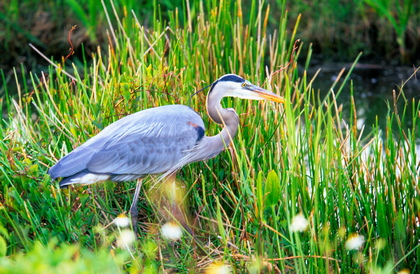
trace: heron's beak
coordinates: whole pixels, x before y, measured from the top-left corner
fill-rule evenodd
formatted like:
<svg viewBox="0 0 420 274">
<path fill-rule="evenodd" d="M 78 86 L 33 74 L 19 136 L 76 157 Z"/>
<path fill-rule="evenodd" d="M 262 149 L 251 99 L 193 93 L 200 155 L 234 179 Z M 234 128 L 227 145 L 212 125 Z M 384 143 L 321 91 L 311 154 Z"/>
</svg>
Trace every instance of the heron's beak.
<svg viewBox="0 0 420 274">
<path fill-rule="evenodd" d="M 282 97 L 276 94 L 266 90 L 257 86 L 253 85 L 254 86 L 250 87 L 250 90 L 254 92 L 255 96 L 268 100 L 275 102 L 284 104 L 285 103 L 285 99 Z"/>
</svg>

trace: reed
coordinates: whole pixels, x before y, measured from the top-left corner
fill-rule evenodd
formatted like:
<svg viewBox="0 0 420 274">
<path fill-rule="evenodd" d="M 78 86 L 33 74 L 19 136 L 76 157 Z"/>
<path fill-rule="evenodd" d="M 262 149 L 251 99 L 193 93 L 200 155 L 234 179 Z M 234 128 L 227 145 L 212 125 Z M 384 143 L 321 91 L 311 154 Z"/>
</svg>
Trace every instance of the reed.
<svg viewBox="0 0 420 274">
<path fill-rule="evenodd" d="M 262 2 L 251 7 L 246 19 L 241 1 L 193 2 L 171 13 L 168 22 L 161 20 L 157 3 L 151 27 L 147 28 L 140 23 L 136 14 L 123 13 L 118 7 L 104 9 L 111 19 L 108 47 L 99 47 L 92 60 L 80 69 L 67 61 L 41 75 L 25 74 L 35 88 L 20 85 L 18 98 L 7 98 L 2 103 L 9 113 L 0 126 L 0 272 L 29 272 L 34 269 L 53 270 L 64 265 L 77 272 L 89 264 L 94 271 L 113 270 L 148 273 L 200 271 L 209 266 L 227 265 L 235 272 L 337 272 L 398 271 L 405 268 L 418 273 L 419 244 L 419 160 L 420 102 L 412 100 L 399 109 L 396 102 L 404 99 L 403 88 L 396 92 L 394 102 L 390 102 L 387 118 L 386 129 L 373 124 L 373 130 L 362 138 L 363 128 L 358 127 L 357 106 L 352 101 L 347 110 L 336 102 L 337 95 L 353 91 L 336 83 L 324 99 L 312 88 L 313 79 L 307 79 L 305 71 L 301 71 L 296 64 L 303 45 L 296 42 L 296 32 L 287 32 L 287 12 L 283 12 L 275 30 L 267 31 L 271 8 Z M 185 232 L 183 238 L 174 244 L 161 237 L 162 211 L 153 194 L 160 189 L 149 176 L 141 195 L 141 226 L 139 239 L 126 248 L 120 245 L 124 230 L 112 225 L 117 216 L 128 211 L 135 183 L 111 183 L 60 190 L 47 174 L 47 169 L 68 152 L 99 132 L 103 127 L 128 114 L 151 107 L 176 103 L 187 104 L 205 116 L 205 95 L 190 97 L 195 90 L 208 84 L 224 73 L 236 73 L 286 97 L 287 101 L 284 107 L 264 102 L 248 102 L 227 98 L 223 103 L 240 113 L 241 127 L 232 147 L 214 159 L 189 165 L 178 174 L 178 184 L 186 189 L 185 200 L 195 238 Z M 221 129 L 209 121 L 206 134 L 213 135 Z M 407 116 L 412 118 L 412 125 L 402 125 Z M 63 71 L 72 71 L 74 79 L 69 78 Z M 405 111 L 410 103 L 412 112 Z"/>
</svg>

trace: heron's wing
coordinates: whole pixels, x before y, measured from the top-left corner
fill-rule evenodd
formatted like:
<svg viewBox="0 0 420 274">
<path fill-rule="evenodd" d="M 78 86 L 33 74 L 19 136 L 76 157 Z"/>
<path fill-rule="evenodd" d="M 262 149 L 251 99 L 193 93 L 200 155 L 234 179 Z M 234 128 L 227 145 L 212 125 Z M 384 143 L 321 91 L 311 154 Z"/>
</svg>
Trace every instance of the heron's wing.
<svg viewBox="0 0 420 274">
<path fill-rule="evenodd" d="M 92 146 L 86 146 L 82 145 L 71 152 L 65 156 L 61 159 L 55 165 L 50 168 L 48 172 L 51 178 L 55 179 L 59 177 L 68 177 L 80 172 L 86 170 L 87 165 L 90 160 L 98 151 L 98 149 L 96 149 Z M 95 143 L 97 147 L 100 148 L 100 143 Z M 102 140 L 97 140 L 99 142 Z"/>
<path fill-rule="evenodd" d="M 146 110 L 130 115 L 110 125 L 97 135 L 62 159 L 50 171 L 51 177 L 66 177 L 86 169 L 94 173 L 115 175 L 130 174 L 141 175 L 165 172 L 180 159 L 185 156 L 186 151 L 192 148 L 204 134 L 204 125 L 198 114 L 188 107 L 179 105 L 171 105 Z"/>
<path fill-rule="evenodd" d="M 142 175 L 159 173 L 167 171 L 193 147 L 197 141 L 198 137 L 198 132 L 191 126 L 186 123 L 177 123 L 170 126 L 166 124 L 162 125 L 157 124 L 155 128 L 157 133 L 162 129 L 161 134 L 153 137 L 146 137 L 135 134 L 126 136 L 117 142 L 103 148 L 103 150 L 99 151 L 92 157 L 87 165 L 87 169 L 92 172 L 98 173 L 115 174 L 135 174 Z M 173 125 L 177 125 L 177 131 L 171 131 Z"/>
</svg>

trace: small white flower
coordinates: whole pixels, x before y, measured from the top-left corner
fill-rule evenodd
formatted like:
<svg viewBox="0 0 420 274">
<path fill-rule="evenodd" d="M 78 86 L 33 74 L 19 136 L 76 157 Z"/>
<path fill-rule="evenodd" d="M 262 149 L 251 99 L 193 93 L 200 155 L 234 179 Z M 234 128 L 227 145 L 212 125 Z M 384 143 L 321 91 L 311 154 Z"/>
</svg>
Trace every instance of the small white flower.
<svg viewBox="0 0 420 274">
<path fill-rule="evenodd" d="M 117 245 L 122 248 L 129 248 L 129 247 L 136 239 L 136 237 L 133 231 L 129 229 L 125 229 L 121 231 L 120 230 L 120 234 L 117 239 Z"/>
<path fill-rule="evenodd" d="M 168 222 L 162 226 L 161 231 L 162 235 L 166 238 L 175 241 L 180 239 L 182 235 L 182 231 L 181 227 L 177 224 L 173 222 Z"/>
<path fill-rule="evenodd" d="M 232 271 L 230 265 L 228 265 L 218 262 L 214 263 L 213 263 L 206 268 L 205 273 L 206 274 L 228 274 L 232 273 Z"/>
<path fill-rule="evenodd" d="M 348 250 L 357 250 L 361 248 L 365 241 L 364 236 L 356 234 L 352 234 L 347 240 L 345 244 L 345 248 Z"/>
<path fill-rule="evenodd" d="M 126 215 L 122 214 L 120 215 L 114 220 L 114 224 L 119 227 L 126 227 L 130 225 L 130 220 Z"/>
<path fill-rule="evenodd" d="M 309 224 L 309 221 L 304 217 L 302 213 L 299 213 L 299 214 L 293 217 L 292 222 L 290 226 L 290 230 L 293 232 L 301 232 L 305 230 Z"/>
</svg>

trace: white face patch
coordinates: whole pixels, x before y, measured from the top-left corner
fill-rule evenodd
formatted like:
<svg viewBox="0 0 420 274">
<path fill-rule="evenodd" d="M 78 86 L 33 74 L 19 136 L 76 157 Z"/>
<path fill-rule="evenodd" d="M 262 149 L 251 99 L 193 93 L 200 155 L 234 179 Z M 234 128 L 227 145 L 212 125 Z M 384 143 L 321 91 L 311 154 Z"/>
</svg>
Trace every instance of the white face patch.
<svg viewBox="0 0 420 274">
<path fill-rule="evenodd" d="M 244 88 L 242 85 L 245 84 L 249 86 L 253 85 L 250 82 L 246 81 L 244 82 L 221 82 L 217 84 L 217 89 L 220 93 L 221 90 L 223 93 L 222 97 L 233 97 L 245 99 L 258 100 L 262 100 L 265 98 L 260 97 L 257 93 L 249 89 Z"/>
<path fill-rule="evenodd" d="M 87 185 L 91 184 L 108 180 L 111 177 L 108 175 L 101 175 L 89 173 L 81 177 L 72 179 L 69 181 L 73 184 L 78 184 Z"/>
<path fill-rule="evenodd" d="M 264 98 L 257 95 L 256 94 L 255 92 L 248 90 L 241 89 L 239 90 L 234 90 L 233 94 L 232 92 L 232 97 L 237 97 L 242 99 L 259 100 L 264 100 Z"/>
<path fill-rule="evenodd" d="M 238 83 L 238 87 L 234 89 L 232 89 L 224 96 L 231 97 L 235 97 L 243 99 L 256 100 L 263 100 L 264 98 L 259 96 L 259 95 L 257 92 L 243 88 Z"/>
</svg>

